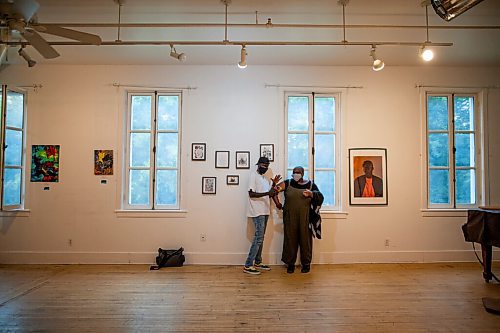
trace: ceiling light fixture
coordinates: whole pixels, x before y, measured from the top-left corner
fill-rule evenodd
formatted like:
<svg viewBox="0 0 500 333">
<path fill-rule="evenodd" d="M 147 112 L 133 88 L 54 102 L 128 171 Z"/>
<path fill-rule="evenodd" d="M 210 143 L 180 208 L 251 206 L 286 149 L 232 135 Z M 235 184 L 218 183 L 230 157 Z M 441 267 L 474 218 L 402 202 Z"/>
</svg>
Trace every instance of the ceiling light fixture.
<svg viewBox="0 0 500 333">
<path fill-rule="evenodd" d="M 436 13 L 444 20 L 449 21 L 483 1 L 484 0 L 431 0 L 431 3 Z"/>
<path fill-rule="evenodd" d="M 21 47 L 18 52 L 19 55 L 25 59 L 29 67 L 32 67 L 36 65 L 36 61 L 33 60 L 25 51 L 23 47 Z"/>
<path fill-rule="evenodd" d="M 425 6 L 426 18 L 426 40 L 425 42 L 419 50 L 419 54 L 422 59 L 427 62 L 432 60 L 434 56 L 434 54 L 432 50 L 427 47 L 427 45 L 431 43 L 429 39 L 429 32 L 428 11 L 428 5 L 429 5 L 428 1 L 423 1 L 421 6 Z"/>
<path fill-rule="evenodd" d="M 247 66 L 246 58 L 247 54 L 245 45 L 242 45 L 241 54 L 241 58 L 239 63 L 238 61 L 238 67 L 243 69 L 244 68 L 248 67 Z"/>
<path fill-rule="evenodd" d="M 385 64 L 382 60 L 378 59 L 377 58 L 375 53 L 376 49 L 376 46 L 374 45 L 373 44 L 370 53 L 371 58 L 372 56 L 373 62 L 372 69 L 375 71 L 379 71 L 383 69 L 385 65 Z"/>
<path fill-rule="evenodd" d="M 177 53 L 177 52 L 174 46 L 171 43 L 170 48 L 171 46 L 170 55 L 170 56 L 180 61 L 180 62 L 184 62 L 185 61 L 187 57 L 185 53 Z"/>
</svg>

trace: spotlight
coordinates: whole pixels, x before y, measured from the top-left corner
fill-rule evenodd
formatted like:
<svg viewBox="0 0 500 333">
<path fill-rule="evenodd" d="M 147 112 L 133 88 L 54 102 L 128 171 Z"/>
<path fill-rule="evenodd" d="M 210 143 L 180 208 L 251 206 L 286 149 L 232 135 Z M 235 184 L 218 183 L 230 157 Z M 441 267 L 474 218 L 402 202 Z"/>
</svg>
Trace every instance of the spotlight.
<svg viewBox="0 0 500 333">
<path fill-rule="evenodd" d="M 32 67 L 36 65 L 36 61 L 35 61 L 26 53 L 22 47 L 21 47 L 18 52 L 20 56 L 21 56 L 25 59 L 28 64 L 29 67 Z"/>
<path fill-rule="evenodd" d="M 382 60 L 378 59 L 377 58 L 375 52 L 376 48 L 373 44 L 370 53 L 371 58 L 372 56 L 373 62 L 372 69 L 375 71 L 379 71 L 383 69 L 385 65 L 385 64 Z"/>
<path fill-rule="evenodd" d="M 239 63 L 238 61 L 238 67 L 241 68 L 245 68 L 247 67 L 246 58 L 247 54 L 245 46 L 242 46 L 241 53 L 241 59 Z"/>
<path fill-rule="evenodd" d="M 431 0 L 431 3 L 436 13 L 442 18 L 447 21 L 449 21 L 483 1 L 484 0 Z"/>
<path fill-rule="evenodd" d="M 170 45 L 171 49 L 170 54 L 170 56 L 180 61 L 180 62 L 184 62 L 185 61 L 187 57 L 185 53 L 177 53 L 175 47 L 172 45 Z"/>
<path fill-rule="evenodd" d="M 434 54 L 432 50 L 428 48 L 427 49 L 425 45 L 423 45 L 420 49 L 419 53 L 422 59 L 427 62 L 432 60 L 434 56 Z"/>
</svg>

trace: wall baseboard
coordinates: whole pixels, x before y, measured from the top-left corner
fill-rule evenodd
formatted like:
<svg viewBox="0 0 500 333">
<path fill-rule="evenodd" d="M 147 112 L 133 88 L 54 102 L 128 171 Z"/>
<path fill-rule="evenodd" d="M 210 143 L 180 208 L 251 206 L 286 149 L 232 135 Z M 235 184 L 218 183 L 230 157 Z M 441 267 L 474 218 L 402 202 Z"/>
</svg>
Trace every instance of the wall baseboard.
<svg viewBox="0 0 500 333">
<path fill-rule="evenodd" d="M 66 252 L 12 251 L 0 251 L 0 264 L 155 264 L 156 252 Z M 473 250 L 455 250 L 451 251 L 388 251 L 366 252 L 322 252 L 313 254 L 313 264 L 341 264 L 364 263 L 420 263 L 443 262 L 473 262 L 478 261 Z M 186 264 L 213 265 L 243 265 L 246 258 L 247 253 L 216 253 L 184 252 L 186 259 Z M 267 263 L 273 265 L 281 265 L 281 253 L 264 253 L 263 260 Z M 494 250 L 493 253 L 500 253 L 500 250 Z"/>
</svg>

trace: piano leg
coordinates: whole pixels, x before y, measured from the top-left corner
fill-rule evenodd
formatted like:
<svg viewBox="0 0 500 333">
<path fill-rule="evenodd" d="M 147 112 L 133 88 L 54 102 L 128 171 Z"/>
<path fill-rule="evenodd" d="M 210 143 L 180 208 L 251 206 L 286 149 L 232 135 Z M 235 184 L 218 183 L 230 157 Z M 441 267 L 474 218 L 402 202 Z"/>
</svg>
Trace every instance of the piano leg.
<svg viewBox="0 0 500 333">
<path fill-rule="evenodd" d="M 490 245 L 485 245 L 481 244 L 482 255 L 483 265 L 483 277 L 487 283 L 492 279 L 491 265 L 492 259 L 492 246 Z"/>
</svg>

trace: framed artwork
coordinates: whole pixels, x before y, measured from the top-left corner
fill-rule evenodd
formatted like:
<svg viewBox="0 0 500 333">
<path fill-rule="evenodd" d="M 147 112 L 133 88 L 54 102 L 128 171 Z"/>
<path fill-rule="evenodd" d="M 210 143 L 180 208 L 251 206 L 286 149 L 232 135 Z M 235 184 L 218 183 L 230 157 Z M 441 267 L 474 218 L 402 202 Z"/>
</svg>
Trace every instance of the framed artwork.
<svg viewBox="0 0 500 333">
<path fill-rule="evenodd" d="M 260 144 L 260 157 L 267 157 L 271 163 L 272 162 L 274 161 L 274 144 Z"/>
<path fill-rule="evenodd" d="M 94 175 L 113 175 L 113 150 L 94 150 Z"/>
<path fill-rule="evenodd" d="M 60 149 L 60 145 L 32 145 L 31 173 L 30 182 L 59 182 L 59 165 Z"/>
<path fill-rule="evenodd" d="M 215 154 L 215 168 L 229 168 L 229 151 L 216 151 Z"/>
<path fill-rule="evenodd" d="M 202 194 L 216 194 L 216 177 L 202 177 Z"/>
<path fill-rule="evenodd" d="M 239 175 L 227 175 L 226 180 L 227 185 L 239 185 Z"/>
<path fill-rule="evenodd" d="M 194 161 L 205 161 L 206 159 L 206 143 L 192 143 L 192 154 L 191 159 Z"/>
<path fill-rule="evenodd" d="M 248 151 L 236 151 L 236 169 L 249 169 L 250 167 L 250 152 Z"/>
<path fill-rule="evenodd" d="M 387 150 L 383 148 L 351 148 L 349 151 L 349 181 L 350 205 L 388 205 L 387 186 Z"/>
</svg>

